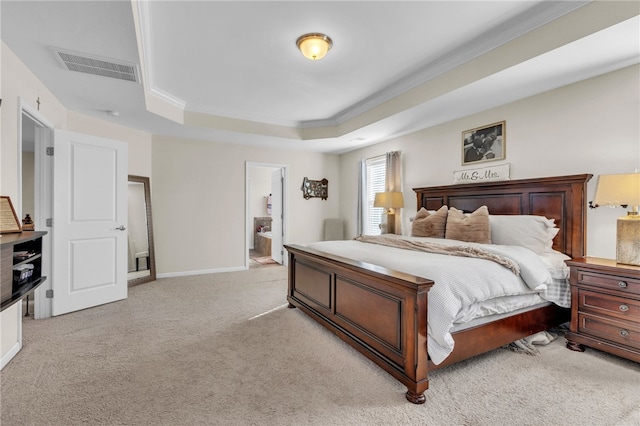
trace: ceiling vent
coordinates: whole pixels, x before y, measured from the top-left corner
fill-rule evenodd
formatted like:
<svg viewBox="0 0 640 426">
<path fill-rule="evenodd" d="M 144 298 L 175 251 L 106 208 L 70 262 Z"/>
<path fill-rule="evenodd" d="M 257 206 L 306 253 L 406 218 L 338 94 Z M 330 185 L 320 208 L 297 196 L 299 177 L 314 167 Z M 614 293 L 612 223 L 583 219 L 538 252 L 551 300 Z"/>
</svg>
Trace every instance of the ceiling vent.
<svg viewBox="0 0 640 426">
<path fill-rule="evenodd" d="M 52 51 L 54 52 L 56 57 L 64 66 L 68 70 L 135 82 L 139 82 L 137 65 L 133 64 L 81 53 L 51 47 Z"/>
</svg>

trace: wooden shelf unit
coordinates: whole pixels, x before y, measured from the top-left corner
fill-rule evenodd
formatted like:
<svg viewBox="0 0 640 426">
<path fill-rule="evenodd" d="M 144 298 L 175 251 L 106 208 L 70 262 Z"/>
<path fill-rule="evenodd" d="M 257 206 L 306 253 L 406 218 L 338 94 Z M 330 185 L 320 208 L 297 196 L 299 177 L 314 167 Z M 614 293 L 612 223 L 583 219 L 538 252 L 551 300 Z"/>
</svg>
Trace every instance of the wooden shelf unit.
<svg viewBox="0 0 640 426">
<path fill-rule="evenodd" d="M 0 287 L 0 311 L 3 311 L 17 302 L 31 292 L 47 279 L 42 274 L 42 237 L 48 233 L 44 231 L 29 231 L 20 233 L 4 234 L 0 237 L 1 250 L 1 261 L 0 272 L 1 276 Z M 14 279 L 14 269 L 21 265 L 33 265 L 33 273 L 24 283 Z M 15 255 L 20 252 L 29 252 L 28 257 L 19 257 Z"/>
</svg>

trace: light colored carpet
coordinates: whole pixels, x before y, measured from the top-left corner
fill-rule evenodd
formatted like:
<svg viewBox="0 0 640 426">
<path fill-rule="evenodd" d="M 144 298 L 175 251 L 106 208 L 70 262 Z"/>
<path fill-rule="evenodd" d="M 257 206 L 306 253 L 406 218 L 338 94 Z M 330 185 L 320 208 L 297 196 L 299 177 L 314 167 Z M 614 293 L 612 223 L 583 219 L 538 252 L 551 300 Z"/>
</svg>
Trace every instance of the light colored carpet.
<svg viewBox="0 0 640 426">
<path fill-rule="evenodd" d="M 263 266 L 241 272 L 164 279 L 131 288 L 127 300 L 47 320 L 24 319 L 24 348 L 1 372 L 1 425 L 14 425 L 616 425 L 640 425 L 640 365 L 592 349 L 580 354 L 565 349 L 563 337 L 541 349 L 541 355 L 530 356 L 501 349 L 432 373 L 425 405 L 413 405 L 404 399 L 405 388 L 358 353 L 296 309 L 286 309 L 286 269 L 281 266 Z"/>
</svg>

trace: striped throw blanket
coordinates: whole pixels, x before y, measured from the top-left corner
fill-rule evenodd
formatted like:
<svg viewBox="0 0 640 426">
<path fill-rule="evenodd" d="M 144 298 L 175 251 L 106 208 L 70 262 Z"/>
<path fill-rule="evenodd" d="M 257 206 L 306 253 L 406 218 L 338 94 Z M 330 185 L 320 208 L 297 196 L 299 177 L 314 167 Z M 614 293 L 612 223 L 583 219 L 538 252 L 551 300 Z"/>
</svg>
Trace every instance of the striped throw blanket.
<svg viewBox="0 0 640 426">
<path fill-rule="evenodd" d="M 516 275 L 520 274 L 520 267 L 515 261 L 495 253 L 490 252 L 479 247 L 468 245 L 458 245 L 450 246 L 424 241 L 416 241 L 394 237 L 378 236 L 362 235 L 354 238 L 354 240 L 370 243 L 411 250 L 440 254 L 484 259 L 493 261 L 503 266 L 512 271 Z"/>
</svg>

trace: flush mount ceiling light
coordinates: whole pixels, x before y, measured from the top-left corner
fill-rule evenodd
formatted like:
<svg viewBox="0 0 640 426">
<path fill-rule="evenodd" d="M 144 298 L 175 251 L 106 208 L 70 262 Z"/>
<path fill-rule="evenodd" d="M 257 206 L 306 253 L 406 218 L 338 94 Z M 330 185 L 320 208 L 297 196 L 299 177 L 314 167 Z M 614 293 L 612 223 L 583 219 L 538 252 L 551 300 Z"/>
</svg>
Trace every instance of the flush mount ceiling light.
<svg viewBox="0 0 640 426">
<path fill-rule="evenodd" d="M 311 60 L 318 60 L 324 57 L 332 46 L 332 40 L 327 35 L 319 33 L 309 33 L 301 36 L 297 39 L 296 44 L 299 49 L 305 57 Z"/>
</svg>

